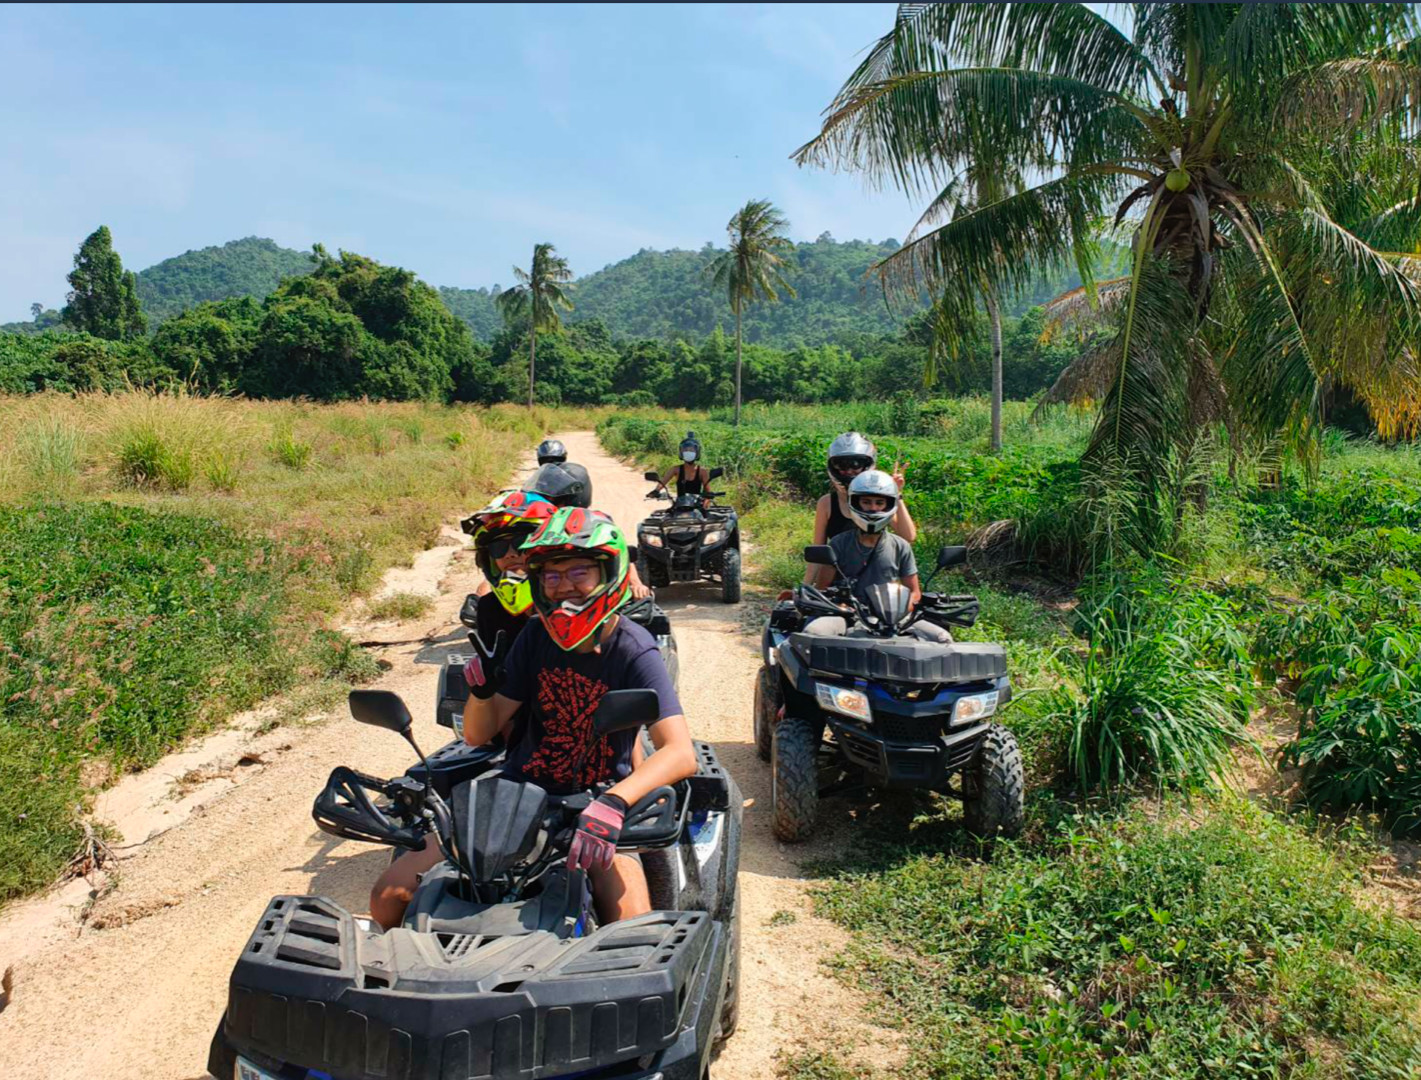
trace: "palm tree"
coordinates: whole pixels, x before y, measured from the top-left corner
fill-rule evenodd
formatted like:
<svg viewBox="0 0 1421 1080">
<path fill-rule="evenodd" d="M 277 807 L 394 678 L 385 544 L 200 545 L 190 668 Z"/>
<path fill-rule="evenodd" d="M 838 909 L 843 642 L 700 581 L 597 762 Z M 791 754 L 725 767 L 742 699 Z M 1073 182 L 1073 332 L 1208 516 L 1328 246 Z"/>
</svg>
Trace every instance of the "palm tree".
<svg viewBox="0 0 1421 1080">
<path fill-rule="evenodd" d="M 1296 450 L 1315 447 L 1327 395 L 1336 384 L 1352 387 L 1387 438 L 1421 427 L 1421 318 L 1421 149 L 1416 140 L 1421 87 L 1421 45 L 1411 4 L 1134 4 L 1128 33 L 1079 3 L 901 4 L 893 28 L 870 51 L 827 110 L 820 134 L 795 154 L 797 161 L 858 169 L 911 193 L 945 190 L 964 176 L 1001 178 L 996 190 L 876 265 L 887 292 L 905 297 L 929 288 L 945 326 L 962 325 L 984 285 L 1002 294 L 1028 285 L 1044 263 L 1075 260 L 1085 285 L 1057 309 L 1104 312 L 1115 332 L 1066 370 L 1053 393 L 1103 403 L 1088 455 L 1132 462 L 1145 475 L 1219 419 L 1238 437 L 1285 437 Z M 1092 244 L 1113 235 L 1130 241 L 1129 274 L 1112 282 L 1094 281 Z M 1014 189 L 1012 175 L 1032 178 L 1030 185 Z"/>
<path fill-rule="evenodd" d="M 797 294 L 783 277 L 787 264 L 780 252 L 794 248 L 791 240 L 781 234 L 788 226 L 788 220 L 767 200 L 750 200 L 728 222 L 729 247 L 708 266 L 715 287 L 725 289 L 735 315 L 736 334 L 735 425 L 739 426 L 742 394 L 742 314 L 744 306 L 760 298 L 776 303 L 780 289 L 792 297 Z"/>
<path fill-rule="evenodd" d="M 552 243 L 537 243 L 534 248 L 530 271 L 515 266 L 512 271 L 519 283 L 498 294 L 497 303 L 505 318 L 511 322 L 524 318 L 528 320 L 530 339 L 530 355 L 528 393 L 528 403 L 530 410 L 534 404 L 536 349 L 537 336 L 540 331 L 555 333 L 562 328 L 559 310 L 572 311 L 574 306 L 567 295 L 573 275 L 565 258 L 557 255 Z"/>
</svg>

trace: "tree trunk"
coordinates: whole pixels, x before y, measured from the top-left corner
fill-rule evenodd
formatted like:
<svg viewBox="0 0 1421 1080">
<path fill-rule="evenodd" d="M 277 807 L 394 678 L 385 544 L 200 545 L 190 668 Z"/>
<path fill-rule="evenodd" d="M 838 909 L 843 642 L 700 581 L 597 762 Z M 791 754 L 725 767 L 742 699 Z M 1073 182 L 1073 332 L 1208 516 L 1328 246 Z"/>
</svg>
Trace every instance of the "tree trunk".
<svg viewBox="0 0 1421 1080">
<path fill-rule="evenodd" d="M 1002 324 L 1000 306 L 994 291 L 988 290 L 985 294 L 985 303 L 989 313 L 991 328 L 992 373 L 991 390 L 991 452 L 998 453 L 1002 450 L 1002 402 L 1003 394 L 1002 343 Z"/>
<path fill-rule="evenodd" d="M 736 364 L 735 389 L 734 426 L 740 426 L 741 410 L 742 362 L 741 339 L 741 310 L 739 302 L 735 305 L 736 327 Z"/>
<path fill-rule="evenodd" d="M 530 362 L 528 396 L 528 406 L 530 410 L 534 407 L 534 379 L 536 352 L 536 328 L 530 325 Z"/>
</svg>

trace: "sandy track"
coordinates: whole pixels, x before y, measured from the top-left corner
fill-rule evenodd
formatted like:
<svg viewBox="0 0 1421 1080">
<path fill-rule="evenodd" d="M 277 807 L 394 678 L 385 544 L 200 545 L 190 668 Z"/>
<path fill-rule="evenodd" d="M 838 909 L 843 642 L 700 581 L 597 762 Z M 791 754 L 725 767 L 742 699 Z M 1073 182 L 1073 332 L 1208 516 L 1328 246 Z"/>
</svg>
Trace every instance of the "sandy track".
<svg viewBox="0 0 1421 1080">
<path fill-rule="evenodd" d="M 97 1077 L 113 1080 L 183 1080 L 205 1076 L 206 1047 L 226 1001 L 226 980 L 236 956 L 273 893 L 315 893 L 363 912 L 370 885 L 389 858 L 385 848 L 337 840 L 318 831 L 310 819 L 310 802 L 336 763 L 383 775 L 398 774 L 410 761 L 402 740 L 335 714 L 318 726 L 280 729 L 265 736 L 228 732 L 124 786 L 108 800 L 130 843 L 114 889 L 92 905 L 88 924 L 80 924 L 75 906 L 88 895 L 83 883 L 7 913 L 0 921 L 0 967 L 14 963 L 14 999 L 0 1015 L 0 1076 L 22 1079 Z M 809 914 L 797 860 L 823 854 L 843 839 L 843 829 L 830 827 L 813 846 L 789 849 L 775 842 L 768 825 L 768 773 L 749 740 L 757 642 L 739 630 L 735 609 L 719 604 L 718 588 L 706 585 L 663 589 L 681 652 L 681 697 L 695 737 L 713 742 L 747 799 L 741 871 L 744 980 L 740 1028 L 714 1066 L 716 1080 L 771 1077 L 779 1050 L 805 1042 L 852 1047 L 883 1042 L 857 1019 L 861 1002 L 821 970 L 820 961 L 841 943 L 840 931 Z M 405 695 L 422 745 L 432 749 L 448 734 L 432 722 L 436 674 L 445 654 L 463 643 L 456 610 L 478 574 L 455 533 L 446 545 L 420 556 L 417 575 L 401 570 L 401 589 L 438 593 L 433 612 L 407 624 L 361 628 L 364 637 L 395 641 L 433 634 L 431 644 L 397 646 L 381 651 L 391 666 L 378 685 Z M 597 505 L 631 531 L 652 507 L 639 474 L 606 455 L 589 432 L 559 435 L 593 477 Z M 180 803 L 169 796 L 170 778 L 207 765 L 214 775 Z M 778 911 L 793 912 L 796 921 L 767 925 Z"/>
</svg>

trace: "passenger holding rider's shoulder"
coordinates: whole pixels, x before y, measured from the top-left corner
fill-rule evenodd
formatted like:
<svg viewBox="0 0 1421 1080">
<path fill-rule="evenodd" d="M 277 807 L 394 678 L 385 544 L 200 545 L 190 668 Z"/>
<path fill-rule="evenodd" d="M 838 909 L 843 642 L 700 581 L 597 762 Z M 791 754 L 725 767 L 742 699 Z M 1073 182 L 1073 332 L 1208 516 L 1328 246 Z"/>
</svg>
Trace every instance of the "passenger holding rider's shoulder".
<svg viewBox="0 0 1421 1080">
<path fill-rule="evenodd" d="M 829 543 L 838 535 L 852 532 L 854 527 L 849 508 L 849 486 L 856 476 L 876 468 L 877 450 L 873 443 L 857 432 L 849 432 L 836 437 L 831 443 L 828 454 L 827 471 L 831 484 L 830 491 L 821 497 L 816 504 L 813 544 L 818 545 Z M 891 477 L 900 493 L 888 529 L 910 545 L 916 540 L 917 528 L 906 504 L 900 496 L 906 478 L 900 464 L 895 466 Z M 815 578 L 815 568 L 811 566 L 806 571 L 803 583 L 812 584 Z"/>
</svg>

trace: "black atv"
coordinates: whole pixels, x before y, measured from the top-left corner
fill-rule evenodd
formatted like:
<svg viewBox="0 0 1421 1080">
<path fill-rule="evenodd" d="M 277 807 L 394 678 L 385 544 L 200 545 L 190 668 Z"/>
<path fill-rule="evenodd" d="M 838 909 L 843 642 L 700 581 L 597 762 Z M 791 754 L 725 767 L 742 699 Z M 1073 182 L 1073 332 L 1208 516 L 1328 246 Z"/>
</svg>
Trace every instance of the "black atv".
<svg viewBox="0 0 1421 1080">
<path fill-rule="evenodd" d="M 701 494 L 670 495 L 656 472 L 645 472 L 644 478 L 659 485 L 645 497 L 672 501 L 671 507 L 654 512 L 637 527 L 638 571 L 646 584 L 653 587 L 704 580 L 719 581 L 724 603 L 739 603 L 741 596 L 741 557 L 737 515 L 733 508 L 711 505 L 711 501 L 725 494 L 708 490 Z M 723 468 L 710 469 L 709 476 L 713 480 L 723 475 Z"/>
<path fill-rule="evenodd" d="M 278 896 L 269 903 L 231 974 L 227 1009 L 211 1044 L 208 1068 L 222 1080 L 537 1080 L 554 1077 L 706 1080 L 711 1052 L 736 1026 L 739 972 L 739 910 L 736 887 L 741 825 L 740 793 L 707 744 L 696 743 L 700 770 L 688 780 L 653 792 L 629 810 L 617 849 L 641 854 L 656 911 L 599 927 L 585 873 L 567 869 L 566 858 L 578 816 L 600 788 L 562 797 L 491 771 L 457 784 L 448 798 L 406 776 L 388 782 L 341 767 L 334 770 L 312 811 L 322 829 L 335 835 L 414 850 L 433 832 L 446 859 L 423 876 L 401 925 L 386 932 L 324 896 Z M 593 721 L 593 739 L 655 721 L 658 703 L 652 690 L 606 692 Z M 398 732 L 413 743 L 409 714 L 396 694 L 354 690 L 350 707 L 357 720 Z"/>
<path fill-rule="evenodd" d="M 908 591 L 900 585 L 877 586 L 866 603 L 854 595 L 852 583 L 841 576 L 828 590 L 803 585 L 773 609 L 762 639 L 763 664 L 756 684 L 754 734 L 759 757 L 772 763 L 773 828 L 786 842 L 804 839 L 814 827 L 820 797 L 865 785 L 888 788 L 926 788 L 953 795 L 963 802 L 966 829 L 984 838 L 1017 836 L 1023 823 L 1024 776 L 1020 752 L 1012 732 L 989 720 L 1012 695 L 1002 645 L 923 640 L 909 632 L 920 621 L 942 628 L 974 625 L 979 609 L 977 597 L 924 592 L 916 610 L 908 611 Z M 803 632 L 807 622 L 822 615 L 843 619 L 848 628 L 842 636 L 819 636 Z M 943 547 L 934 572 L 966 562 L 965 547 Z M 806 547 L 807 562 L 834 566 L 831 547 Z"/>
</svg>

